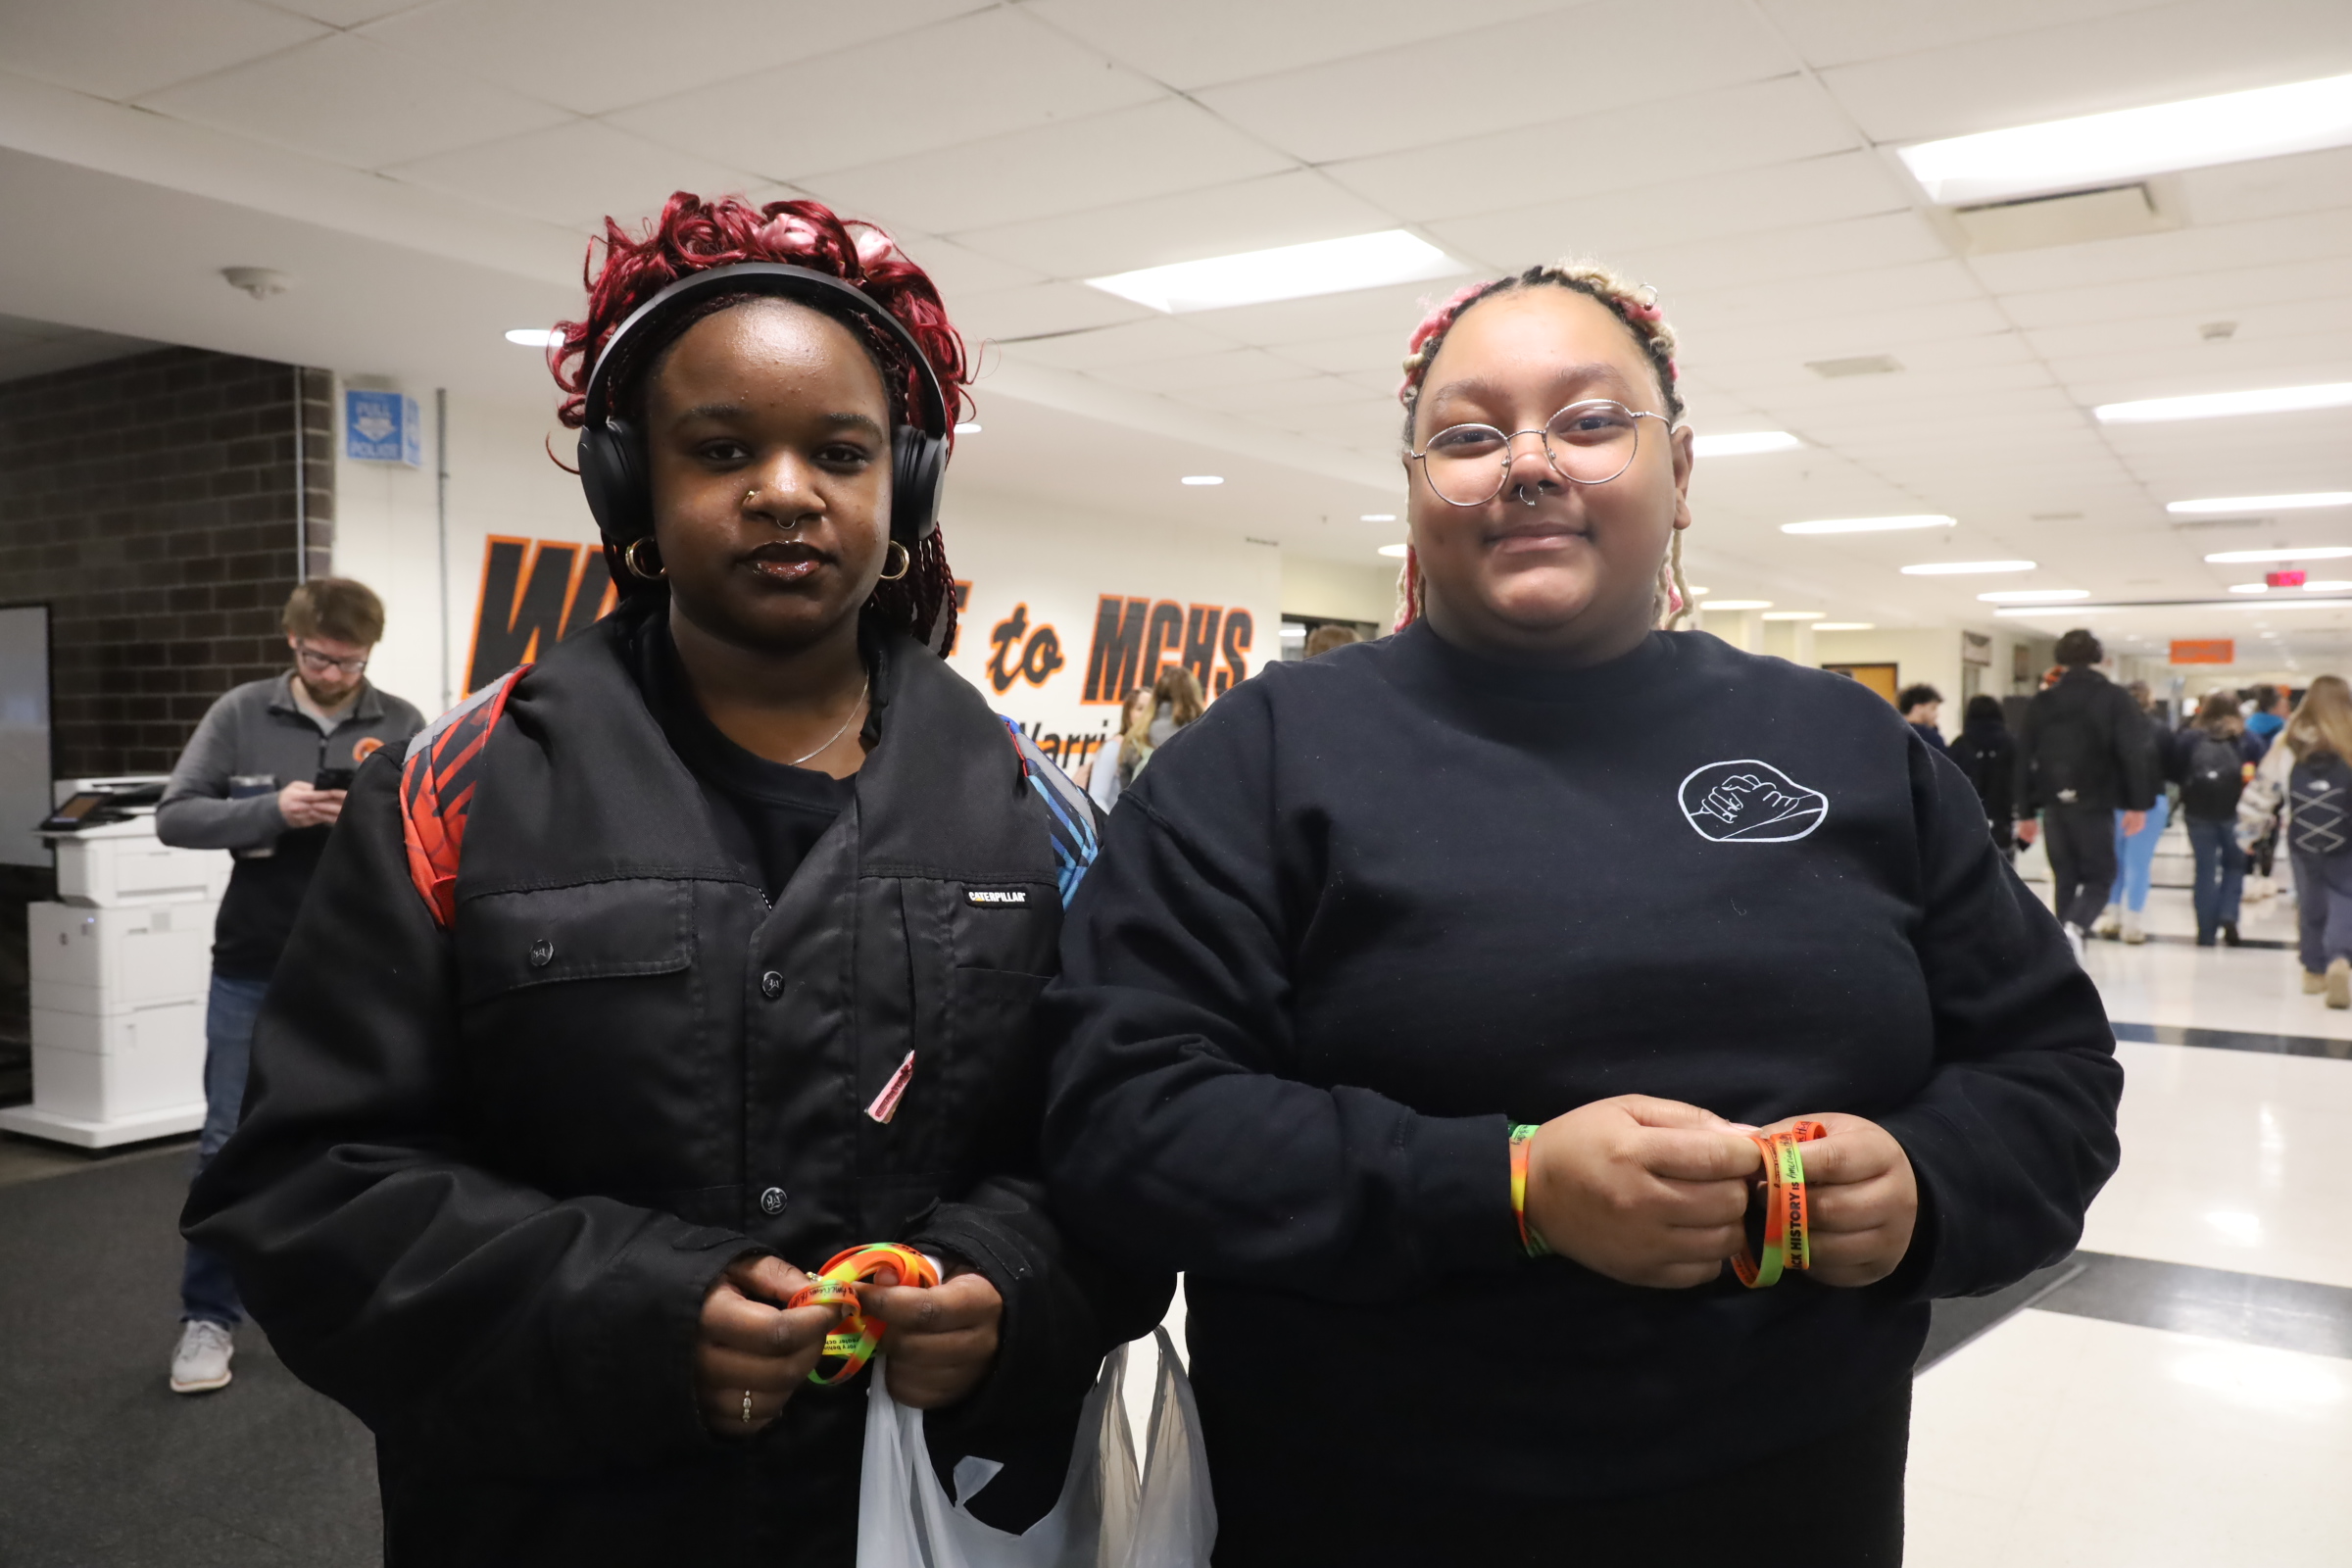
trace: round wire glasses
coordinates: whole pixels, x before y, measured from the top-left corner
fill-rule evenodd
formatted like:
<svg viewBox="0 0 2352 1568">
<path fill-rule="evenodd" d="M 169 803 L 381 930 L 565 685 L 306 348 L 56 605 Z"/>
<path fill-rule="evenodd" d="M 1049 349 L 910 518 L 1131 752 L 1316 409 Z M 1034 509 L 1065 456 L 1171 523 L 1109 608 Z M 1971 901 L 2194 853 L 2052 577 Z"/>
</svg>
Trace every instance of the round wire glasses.
<svg viewBox="0 0 2352 1568">
<path fill-rule="evenodd" d="M 1434 434 L 1423 449 L 1406 455 L 1422 462 L 1424 474 L 1433 492 L 1452 506 L 1481 506 L 1500 495 L 1507 484 L 1513 461 L 1513 444 L 1518 434 L 1539 433 L 1551 470 L 1572 484 L 1595 485 L 1611 481 L 1629 468 L 1639 451 L 1641 420 L 1647 417 L 1668 423 L 1663 415 L 1632 410 L 1614 400 L 1586 400 L 1564 407 L 1541 429 L 1507 433 L 1492 425 L 1472 423 L 1454 425 Z"/>
</svg>

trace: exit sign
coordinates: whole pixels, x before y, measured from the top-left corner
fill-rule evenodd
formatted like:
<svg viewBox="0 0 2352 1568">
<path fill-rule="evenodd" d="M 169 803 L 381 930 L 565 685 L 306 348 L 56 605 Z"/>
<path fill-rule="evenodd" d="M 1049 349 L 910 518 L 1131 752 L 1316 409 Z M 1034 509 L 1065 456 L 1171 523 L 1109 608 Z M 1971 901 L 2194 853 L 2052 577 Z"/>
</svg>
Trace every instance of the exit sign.
<svg viewBox="0 0 2352 1568">
<path fill-rule="evenodd" d="M 2176 665 L 2192 664 L 2216 664 L 2227 665 L 2234 662 L 2234 642 L 2230 639 L 2209 640 L 2174 640 L 2171 644 L 2169 662 Z"/>
<path fill-rule="evenodd" d="M 2303 587 L 2307 580 L 2307 572 L 2299 569 L 2267 572 L 2265 576 L 2266 586 L 2273 588 L 2286 588 Z"/>
</svg>

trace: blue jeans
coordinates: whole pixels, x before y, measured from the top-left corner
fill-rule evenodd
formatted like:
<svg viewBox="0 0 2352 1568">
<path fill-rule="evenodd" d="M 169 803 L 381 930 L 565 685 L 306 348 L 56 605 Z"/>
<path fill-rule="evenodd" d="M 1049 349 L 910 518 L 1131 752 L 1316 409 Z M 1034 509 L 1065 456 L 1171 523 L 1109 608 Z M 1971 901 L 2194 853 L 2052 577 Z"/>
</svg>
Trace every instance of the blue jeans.
<svg viewBox="0 0 2352 1568">
<path fill-rule="evenodd" d="M 2110 900 L 2123 904 L 2135 913 L 2144 910 L 2150 888 L 2153 856 L 2169 817 L 2169 799 L 2160 795 L 2145 815 L 2145 822 L 2139 834 L 2125 837 L 2122 826 L 2123 811 L 2116 812 L 2116 847 L 2120 874 Z"/>
<path fill-rule="evenodd" d="M 2200 943 L 2212 943 L 2221 924 L 2234 925 L 2239 918 L 2242 882 L 2246 867 L 2246 858 L 2235 842 L 2235 820 L 2206 820 L 2186 816 L 2185 823 L 2194 858 L 2192 897 Z"/>
<path fill-rule="evenodd" d="M 2299 919 L 2299 956 L 2306 970 L 2321 974 L 2334 957 L 2352 957 L 2352 854 L 2319 856 L 2295 849 L 2291 854 Z"/>
<path fill-rule="evenodd" d="M 200 1174 L 237 1126 L 247 1077 L 253 1033 L 270 981 L 213 976 L 206 1019 L 207 1049 L 205 1070 L 207 1115 L 198 1141 L 195 1169 Z M 244 1319 L 241 1300 L 224 1260 L 191 1242 L 186 1248 L 182 1285 L 182 1320 L 208 1320 L 233 1328 Z"/>
</svg>

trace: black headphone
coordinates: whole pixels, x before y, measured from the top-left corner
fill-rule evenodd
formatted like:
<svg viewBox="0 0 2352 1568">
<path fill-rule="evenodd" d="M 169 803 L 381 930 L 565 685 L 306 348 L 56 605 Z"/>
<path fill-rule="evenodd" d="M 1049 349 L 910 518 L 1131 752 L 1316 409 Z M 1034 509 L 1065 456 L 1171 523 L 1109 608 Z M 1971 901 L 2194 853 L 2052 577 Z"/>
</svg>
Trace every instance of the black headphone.
<svg viewBox="0 0 2352 1568">
<path fill-rule="evenodd" d="M 577 452 L 579 474 L 590 510 L 608 543 L 618 550 L 652 534 L 654 518 L 643 434 L 611 413 L 608 378 L 622 344 L 634 333 L 642 335 L 653 321 L 714 292 L 747 292 L 850 308 L 887 332 L 905 348 L 922 389 L 918 414 L 931 427 L 896 423 L 892 438 L 893 491 L 890 537 L 908 550 L 934 532 L 949 446 L 949 418 L 945 394 L 932 365 L 907 327 L 864 292 L 841 278 L 803 267 L 769 263 L 742 263 L 699 272 L 670 284 L 629 315 L 610 337 L 592 371 L 584 394 L 588 419 L 580 434 Z"/>
</svg>

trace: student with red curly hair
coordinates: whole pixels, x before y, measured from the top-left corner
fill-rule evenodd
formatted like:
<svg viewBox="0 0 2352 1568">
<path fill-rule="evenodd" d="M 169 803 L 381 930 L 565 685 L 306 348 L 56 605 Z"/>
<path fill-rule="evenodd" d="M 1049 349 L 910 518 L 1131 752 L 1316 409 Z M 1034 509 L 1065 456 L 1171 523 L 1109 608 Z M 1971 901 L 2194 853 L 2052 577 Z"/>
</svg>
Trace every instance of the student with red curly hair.
<svg viewBox="0 0 2352 1568">
<path fill-rule="evenodd" d="M 1072 907 L 1048 1006 L 1058 1039 L 1044 1144 L 1057 1211 L 1075 1233 L 1136 1269 L 1186 1269 L 1191 1365 L 1219 1512 L 1218 1565 L 1401 1562 L 1897 1565 L 1910 1387 L 1933 1298 L 1992 1291 L 2065 1254 L 2118 1154 L 2113 1037 L 2055 922 L 1996 853 L 1966 778 L 1853 681 L 1666 630 L 1686 600 L 1677 564 L 1692 461 L 1670 332 L 1648 296 L 1598 266 L 1572 263 L 1475 285 L 1445 304 L 1412 336 L 1403 391 L 1411 545 L 1397 635 L 1266 669 L 1162 749 L 1109 820 L 1103 854 Z M 1788 1134 L 1774 1170 L 1802 1157 L 1810 1256 L 1748 1216 L 1761 1134 Z"/>
<path fill-rule="evenodd" d="M 474 695 L 408 749 L 362 768 L 259 1028 L 244 1120 L 190 1200 L 188 1233 L 230 1260 L 253 1312 L 296 1374 L 351 1408 L 376 1433 L 391 1563 L 849 1562 L 854 1555 L 866 1388 L 810 1386 L 838 1304 L 789 1304 L 826 1257 L 861 1243 L 902 1243 L 931 1256 L 944 1279 L 860 1287 L 891 1395 L 925 1411 L 935 1458 L 1001 1461 L 974 1512 L 1020 1530 L 1059 1494 L 1078 1407 L 1107 1348 L 1151 1329 L 1171 1290 L 1164 1274 L 1116 1272 L 1066 1242 L 1044 1209 L 1034 1152 L 1044 1065 L 1030 1016 L 1053 960 L 1063 902 L 1092 860 L 1095 819 L 1083 797 L 936 657 L 953 632 L 952 581 L 934 514 L 967 366 L 935 288 L 886 235 L 805 201 L 748 205 L 677 195 L 641 237 L 610 224 L 587 309 L 554 357 L 586 490 L 624 598 L 615 614 Z"/>
</svg>

